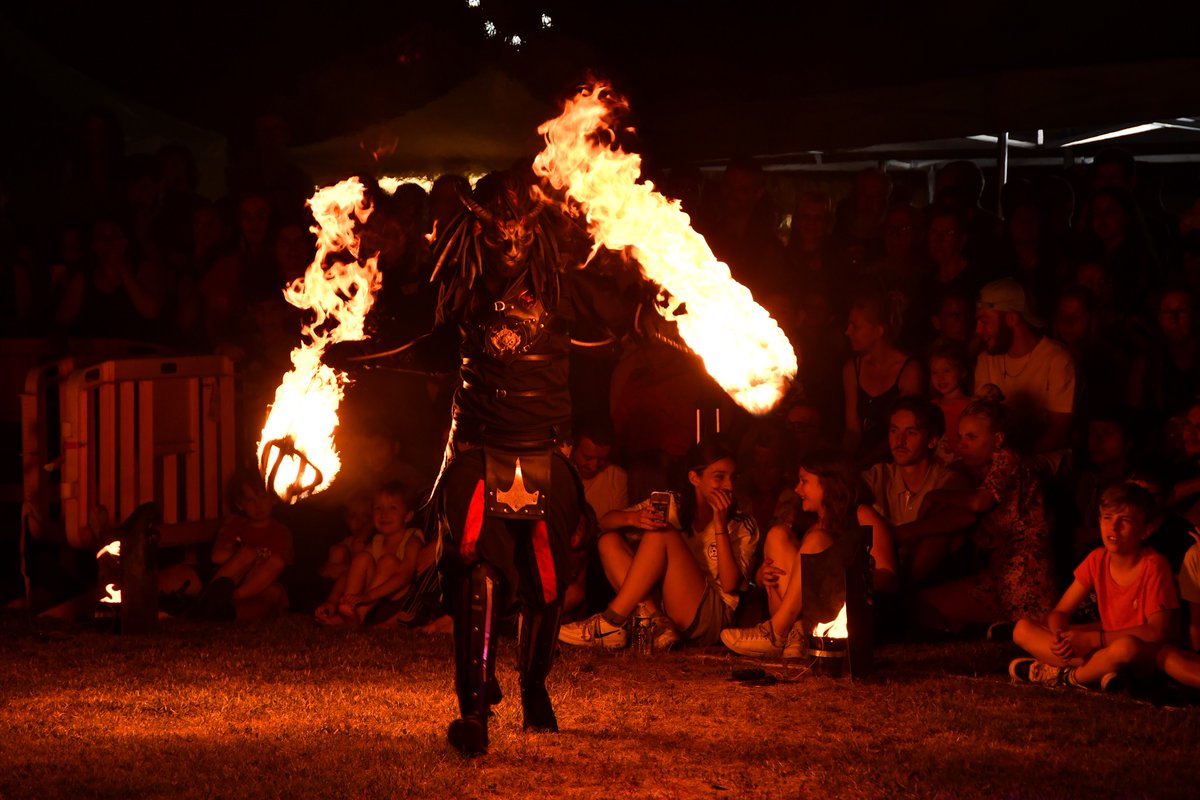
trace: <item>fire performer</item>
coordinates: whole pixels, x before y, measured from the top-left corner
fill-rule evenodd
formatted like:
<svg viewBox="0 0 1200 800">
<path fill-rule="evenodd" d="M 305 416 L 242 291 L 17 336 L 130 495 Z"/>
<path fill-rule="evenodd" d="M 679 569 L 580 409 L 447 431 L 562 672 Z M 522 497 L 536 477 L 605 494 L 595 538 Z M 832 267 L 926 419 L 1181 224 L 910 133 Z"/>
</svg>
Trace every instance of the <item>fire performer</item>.
<svg viewBox="0 0 1200 800">
<path fill-rule="evenodd" d="M 680 207 L 638 180 L 641 158 L 620 148 L 613 124 L 626 104 L 604 84 L 584 86 L 559 117 L 538 127 L 547 143 L 529 170 L 503 175 L 462 200 L 467 208 L 438 239 L 434 274 L 440 290 L 433 331 L 411 343 L 385 352 L 372 352 L 349 331 L 324 350 L 324 364 L 337 370 L 372 365 L 419 371 L 460 371 L 447 456 L 434 493 L 447 557 L 442 561 L 455 621 L 456 684 L 461 716 L 449 726 L 448 741 L 466 755 L 487 752 L 487 715 L 500 694 L 494 676 L 496 611 L 517 608 L 522 616 L 518 648 L 525 729 L 556 732 L 557 722 L 545 685 L 558 633 L 568 541 L 587 507 L 577 475 L 558 449 L 571 419 L 567 366 L 572 330 L 585 320 L 615 320 L 618 315 L 599 312 L 606 295 L 589 287 L 597 271 L 568 269 L 575 264 L 562 247 L 572 227 L 561 209 L 586 219 L 587 234 L 579 244 L 631 255 L 653 293 L 653 310 L 624 316 L 655 337 L 675 344 L 678 335 L 716 381 L 742 408 L 761 415 L 776 404 L 796 372 L 797 357 L 779 328 L 691 228 Z M 538 174 L 559 198 L 553 205 L 532 177 Z"/>
<path fill-rule="evenodd" d="M 518 663 L 525 730 L 555 733 L 559 726 L 545 685 L 558 635 L 562 597 L 569 580 L 565 567 L 569 541 L 587 507 L 577 474 L 558 448 L 569 433 L 568 361 L 572 329 L 589 320 L 601 323 L 614 318 L 612 299 L 593 290 L 594 271 L 570 269 L 562 234 L 566 220 L 555 204 L 548 204 L 530 174 L 511 172 L 490 179 L 472 197 L 462 197 L 465 209 L 437 240 L 434 279 L 440 286 L 434 330 L 405 346 L 385 350 L 367 340 L 331 344 L 323 360 L 336 369 L 386 368 L 434 373 L 458 370 L 461 380 L 454 397 L 450 442 L 433 497 L 445 544 L 441 567 L 455 624 L 455 684 L 461 716 L 449 726 L 448 741 L 466 756 L 487 752 L 489 708 L 501 699 L 494 673 L 496 619 L 510 609 L 519 610 Z"/>
</svg>

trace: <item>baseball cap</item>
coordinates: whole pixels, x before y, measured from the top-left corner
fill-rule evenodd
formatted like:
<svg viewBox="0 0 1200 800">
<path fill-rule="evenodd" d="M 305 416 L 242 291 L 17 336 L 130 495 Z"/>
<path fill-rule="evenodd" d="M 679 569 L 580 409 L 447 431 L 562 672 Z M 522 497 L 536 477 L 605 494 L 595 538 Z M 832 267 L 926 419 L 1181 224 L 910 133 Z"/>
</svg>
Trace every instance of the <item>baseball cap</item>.
<svg viewBox="0 0 1200 800">
<path fill-rule="evenodd" d="M 989 283 L 981 288 L 977 308 L 994 310 L 1000 312 L 1014 312 L 1020 314 L 1027 323 L 1034 327 L 1043 327 L 1044 323 L 1032 311 L 1028 305 L 1024 288 L 1018 281 L 1010 278 L 1004 278 Z"/>
</svg>

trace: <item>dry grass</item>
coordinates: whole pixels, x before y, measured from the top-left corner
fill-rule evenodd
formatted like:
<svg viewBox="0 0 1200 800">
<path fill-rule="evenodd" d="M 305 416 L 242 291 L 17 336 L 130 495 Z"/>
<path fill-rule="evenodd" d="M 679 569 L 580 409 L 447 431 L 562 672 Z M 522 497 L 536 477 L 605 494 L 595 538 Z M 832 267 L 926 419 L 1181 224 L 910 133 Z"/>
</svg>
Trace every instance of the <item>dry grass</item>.
<svg viewBox="0 0 1200 800">
<path fill-rule="evenodd" d="M 300 616 L 256 628 L 169 622 L 155 637 L 121 637 L 74 629 L 51 637 L 34 635 L 23 616 L 1 618 L 0 798 L 227 797 L 699 797 L 1001 797 L 1196 796 L 1194 743 L 1200 739 L 1200 707 L 1159 707 L 1133 698 L 1009 686 L 1004 670 L 1012 647 L 985 642 L 880 648 L 881 669 L 869 683 L 771 671 L 783 679 L 774 686 L 746 686 L 728 680 L 732 669 L 749 663 L 715 650 L 658 655 L 647 663 L 619 654 L 565 650 L 551 680 L 563 733 L 528 736 L 521 731 L 510 643 L 501 650 L 501 684 L 508 698 L 497 709 L 490 756 L 464 762 L 443 743 L 444 729 L 455 712 L 451 694 L 451 641 L 404 630 L 349 633 L 316 628 Z"/>
</svg>

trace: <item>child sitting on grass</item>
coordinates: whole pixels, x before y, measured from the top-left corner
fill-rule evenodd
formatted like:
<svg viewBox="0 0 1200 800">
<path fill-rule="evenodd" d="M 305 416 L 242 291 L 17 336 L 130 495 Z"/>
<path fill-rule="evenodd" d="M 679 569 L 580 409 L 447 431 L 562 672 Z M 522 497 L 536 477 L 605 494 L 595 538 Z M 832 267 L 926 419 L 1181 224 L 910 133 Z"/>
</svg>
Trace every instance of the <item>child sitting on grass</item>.
<svg viewBox="0 0 1200 800">
<path fill-rule="evenodd" d="M 236 512 L 220 527 L 211 552 L 211 562 L 217 568 L 214 577 L 197 599 L 191 616 L 210 619 L 258 620 L 277 616 L 287 610 L 288 598 L 279 580 L 284 570 L 293 560 L 293 543 L 291 530 L 271 516 L 277 500 L 266 489 L 257 470 L 236 473 L 230 485 L 230 501 Z"/>
<path fill-rule="evenodd" d="M 336 582 L 327 600 L 316 611 L 316 620 L 327 625 L 360 624 L 375 605 L 407 588 L 413 579 L 424 537 L 420 529 L 407 527 L 414 514 L 409 509 L 405 487 L 397 482 L 388 482 L 376 492 L 373 507 L 374 534 L 366 547 L 352 558 L 348 570 Z"/>
<path fill-rule="evenodd" d="M 1014 682 L 1037 683 L 1047 686 L 1097 687 L 1104 692 L 1112 690 L 1119 675 L 1125 670 L 1152 671 L 1160 647 L 1168 636 L 1173 611 L 1178 605 L 1172 574 L 1165 557 L 1142 544 L 1152 531 L 1156 513 L 1154 497 L 1141 486 L 1127 482 L 1109 488 L 1099 498 L 1100 524 L 1103 546 L 1093 551 L 1075 570 L 1074 580 L 1044 622 L 1023 618 L 1016 623 L 1012 639 L 1035 658 L 1018 658 L 1011 662 L 1008 670 Z M 1076 625 L 1069 623 L 1072 615 L 1094 590 L 1101 622 Z"/>
<path fill-rule="evenodd" d="M 330 547 L 328 556 L 320 571 L 321 577 L 336 582 L 346 574 L 354 556 L 367 548 L 374 533 L 373 516 L 373 497 L 368 491 L 354 494 L 346 503 L 343 509 L 343 520 L 350 535 Z"/>
</svg>

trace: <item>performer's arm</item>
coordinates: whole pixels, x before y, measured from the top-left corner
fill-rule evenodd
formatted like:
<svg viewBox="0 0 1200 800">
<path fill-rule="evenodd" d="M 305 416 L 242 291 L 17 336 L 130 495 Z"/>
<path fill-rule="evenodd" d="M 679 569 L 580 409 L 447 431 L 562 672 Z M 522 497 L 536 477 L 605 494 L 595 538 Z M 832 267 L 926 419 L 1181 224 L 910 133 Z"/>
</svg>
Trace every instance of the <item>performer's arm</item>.
<svg viewBox="0 0 1200 800">
<path fill-rule="evenodd" d="M 459 336 L 456 326 L 443 324 L 427 334 L 398 347 L 389 348 L 371 339 L 339 342 L 327 347 L 322 355 L 322 361 L 333 368 L 346 372 L 367 368 L 384 368 L 398 371 L 428 374 L 445 374 L 455 371 L 459 362 L 458 352 Z"/>
</svg>

